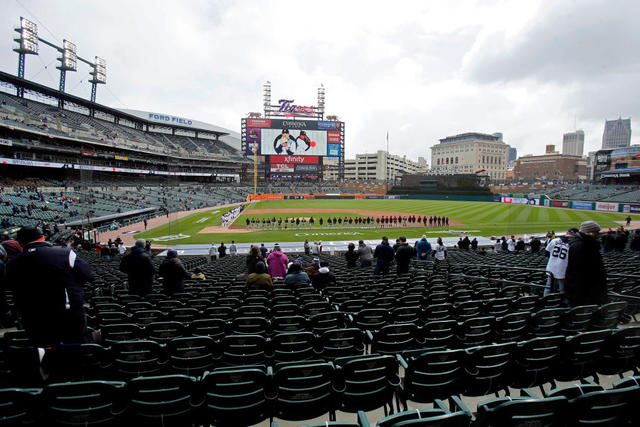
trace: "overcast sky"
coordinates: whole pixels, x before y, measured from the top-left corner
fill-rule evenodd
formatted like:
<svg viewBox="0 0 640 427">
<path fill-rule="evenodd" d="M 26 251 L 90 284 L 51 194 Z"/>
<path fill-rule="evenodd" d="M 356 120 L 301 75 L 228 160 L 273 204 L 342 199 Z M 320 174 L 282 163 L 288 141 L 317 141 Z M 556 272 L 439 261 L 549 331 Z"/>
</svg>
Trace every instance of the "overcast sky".
<svg viewBox="0 0 640 427">
<path fill-rule="evenodd" d="M 518 149 L 518 154 L 542 154 L 545 144 L 555 144 L 561 150 L 562 133 L 578 129 L 585 130 L 585 153 L 600 148 L 605 118 L 632 117 L 632 132 L 640 115 L 640 0 L 523 1 L 322 1 L 138 1 L 68 1 L 4 0 L 0 20 L 0 70 L 16 74 L 17 54 L 12 51 L 13 30 L 21 15 L 38 23 L 40 37 L 61 45 L 63 38 L 76 43 L 79 55 L 91 60 L 97 55 L 107 60 L 107 85 L 98 87 L 98 102 L 114 107 L 146 110 L 182 116 L 215 124 L 240 132 L 240 118 L 253 111 L 262 111 L 262 83 L 272 82 L 272 99 L 290 98 L 300 105 L 315 105 L 318 85 L 326 86 L 326 114 L 337 114 L 346 124 L 346 157 L 386 148 L 386 132 L 390 135 L 390 152 L 416 160 L 418 156 L 430 157 L 430 147 L 443 137 L 465 132 L 503 132 L 505 141 Z M 41 55 L 27 57 L 26 78 L 57 88 L 56 52 L 41 44 Z M 88 68 L 82 64 L 77 73 L 67 73 L 66 91 L 89 99 Z M 631 144 L 640 142 L 636 131 Z"/>
</svg>

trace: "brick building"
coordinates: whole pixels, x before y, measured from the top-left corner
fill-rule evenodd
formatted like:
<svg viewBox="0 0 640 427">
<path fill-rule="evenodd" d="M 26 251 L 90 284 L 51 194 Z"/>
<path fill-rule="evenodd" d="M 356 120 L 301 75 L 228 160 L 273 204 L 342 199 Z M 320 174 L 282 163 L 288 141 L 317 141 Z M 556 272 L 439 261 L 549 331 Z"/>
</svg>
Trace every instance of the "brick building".
<svg viewBox="0 0 640 427">
<path fill-rule="evenodd" d="M 532 155 L 523 156 L 516 160 L 513 173 L 515 180 L 533 180 L 537 179 L 548 180 L 557 180 L 570 181 L 583 180 L 587 178 L 587 172 L 586 159 L 580 157 L 554 153 L 534 156 Z"/>
</svg>

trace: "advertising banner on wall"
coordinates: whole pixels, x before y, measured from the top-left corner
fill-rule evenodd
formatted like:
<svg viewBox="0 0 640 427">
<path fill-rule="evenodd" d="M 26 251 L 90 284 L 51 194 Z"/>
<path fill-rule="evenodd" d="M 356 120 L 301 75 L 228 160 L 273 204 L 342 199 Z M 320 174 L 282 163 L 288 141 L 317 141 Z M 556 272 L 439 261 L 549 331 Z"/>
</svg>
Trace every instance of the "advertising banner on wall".
<svg viewBox="0 0 640 427">
<path fill-rule="evenodd" d="M 593 203 L 591 202 L 578 201 L 574 201 L 572 202 L 571 203 L 571 208 L 575 209 L 592 210 L 593 210 Z"/>
<path fill-rule="evenodd" d="M 596 201 L 596 205 L 595 209 L 598 211 L 617 212 L 618 212 L 619 207 L 618 203 L 597 202 Z"/>
<path fill-rule="evenodd" d="M 271 164 L 276 163 L 299 164 L 318 164 L 319 160 L 317 156 L 303 156 L 275 155 L 270 157 Z"/>
<path fill-rule="evenodd" d="M 327 155 L 330 156 L 334 157 L 338 157 L 340 156 L 341 148 L 339 143 L 337 144 L 336 144 L 331 143 L 327 144 Z"/>
<path fill-rule="evenodd" d="M 623 207 L 623 212 L 626 213 L 640 213 L 640 205 L 634 204 L 624 204 Z"/>
<path fill-rule="evenodd" d="M 569 202 L 567 201 L 552 201 L 552 206 L 557 207 L 569 207 Z"/>
</svg>

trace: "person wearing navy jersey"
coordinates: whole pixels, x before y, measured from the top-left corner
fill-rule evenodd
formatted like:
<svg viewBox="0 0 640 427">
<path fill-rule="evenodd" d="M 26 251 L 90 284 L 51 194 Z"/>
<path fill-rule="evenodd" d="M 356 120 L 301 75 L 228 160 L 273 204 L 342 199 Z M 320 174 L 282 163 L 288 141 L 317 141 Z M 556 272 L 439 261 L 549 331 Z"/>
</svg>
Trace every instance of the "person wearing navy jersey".
<svg viewBox="0 0 640 427">
<path fill-rule="evenodd" d="M 83 285 L 94 278 L 90 266 L 70 248 L 56 247 L 46 241 L 37 227 L 22 227 L 17 234 L 17 240 L 23 251 L 6 264 L 5 278 L 8 288 L 14 291 L 16 308 L 20 314 L 22 325 L 35 346 L 40 347 L 54 346 L 61 343 L 68 344 L 89 342 L 84 307 L 85 300 Z"/>
</svg>

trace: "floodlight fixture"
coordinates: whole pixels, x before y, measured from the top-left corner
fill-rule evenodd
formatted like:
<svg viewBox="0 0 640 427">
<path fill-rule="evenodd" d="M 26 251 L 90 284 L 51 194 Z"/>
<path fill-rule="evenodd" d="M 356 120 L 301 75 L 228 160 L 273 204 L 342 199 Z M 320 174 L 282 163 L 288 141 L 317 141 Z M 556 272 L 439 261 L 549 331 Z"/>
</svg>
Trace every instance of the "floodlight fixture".
<svg viewBox="0 0 640 427">
<path fill-rule="evenodd" d="M 58 69 L 66 71 L 77 71 L 77 48 L 75 44 L 67 40 L 63 40 L 62 56 L 58 59 L 61 63 Z"/>
<path fill-rule="evenodd" d="M 13 40 L 18 43 L 18 47 L 13 49 L 20 54 L 38 54 L 39 45 L 38 42 L 38 32 L 37 25 L 25 18 L 21 17 L 20 23 L 20 27 L 14 30 L 19 33 L 19 37 Z"/>
<path fill-rule="evenodd" d="M 95 58 L 95 62 L 93 65 L 93 69 L 90 74 L 94 77 L 89 82 L 99 84 L 106 84 L 106 61 L 103 59 L 96 56 Z"/>
</svg>

